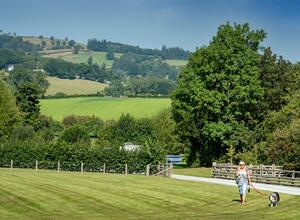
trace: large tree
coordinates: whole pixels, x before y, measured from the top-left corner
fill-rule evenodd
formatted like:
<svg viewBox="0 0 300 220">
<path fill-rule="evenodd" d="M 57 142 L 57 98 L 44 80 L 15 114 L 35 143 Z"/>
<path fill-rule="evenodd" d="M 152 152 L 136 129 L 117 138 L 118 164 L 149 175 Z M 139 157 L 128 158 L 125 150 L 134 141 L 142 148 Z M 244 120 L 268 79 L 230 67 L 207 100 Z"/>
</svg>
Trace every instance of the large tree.
<svg viewBox="0 0 300 220">
<path fill-rule="evenodd" d="M 16 105 L 16 101 L 9 89 L 1 79 L 0 80 L 0 138 L 4 136 L 6 136 L 10 134 L 16 125 L 20 118 L 19 112 L 17 107 Z"/>
<path fill-rule="evenodd" d="M 213 38 L 209 45 L 198 49 L 190 56 L 188 64 L 182 71 L 179 77 L 179 85 L 172 97 L 172 102 L 173 116 L 177 124 L 177 130 L 182 140 L 190 147 L 189 162 L 195 165 L 211 165 L 211 161 L 225 155 L 229 146 L 233 146 L 237 152 L 246 151 L 253 143 L 253 131 L 258 122 L 260 115 L 258 111 L 258 107 L 263 95 L 263 90 L 260 84 L 259 77 L 259 54 L 260 44 L 267 34 L 262 30 L 251 30 L 248 24 L 238 25 L 231 25 L 228 23 L 220 26 L 217 33 Z"/>
</svg>

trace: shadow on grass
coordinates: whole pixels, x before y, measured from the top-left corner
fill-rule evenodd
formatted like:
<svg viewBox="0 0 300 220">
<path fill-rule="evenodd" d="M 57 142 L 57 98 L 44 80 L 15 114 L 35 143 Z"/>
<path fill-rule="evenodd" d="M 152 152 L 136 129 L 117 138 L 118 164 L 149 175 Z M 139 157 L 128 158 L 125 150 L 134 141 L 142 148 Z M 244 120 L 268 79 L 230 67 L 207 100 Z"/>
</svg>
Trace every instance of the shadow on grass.
<svg viewBox="0 0 300 220">
<path fill-rule="evenodd" d="M 234 199 L 231 201 L 236 202 L 240 202 L 238 203 L 242 202 L 238 199 Z"/>
</svg>

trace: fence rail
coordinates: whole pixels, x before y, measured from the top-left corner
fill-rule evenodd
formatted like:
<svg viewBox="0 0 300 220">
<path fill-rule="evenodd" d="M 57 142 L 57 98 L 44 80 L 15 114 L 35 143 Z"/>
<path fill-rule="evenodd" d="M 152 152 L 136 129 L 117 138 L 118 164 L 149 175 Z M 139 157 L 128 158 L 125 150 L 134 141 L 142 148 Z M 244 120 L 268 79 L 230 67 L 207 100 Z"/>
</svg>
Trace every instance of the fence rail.
<svg viewBox="0 0 300 220">
<path fill-rule="evenodd" d="M 6 161 L 0 161 L 0 167 L 9 168 L 12 172 L 16 168 L 26 168 L 33 169 L 37 172 L 44 170 L 56 170 L 57 172 L 64 171 L 74 171 L 83 173 L 86 172 L 114 173 L 119 174 L 126 174 L 124 175 L 133 174 L 137 174 L 151 176 L 149 175 L 158 176 L 172 176 L 173 165 L 171 163 L 167 164 L 147 164 L 149 165 L 141 164 L 113 164 L 105 163 L 101 164 L 91 163 L 86 163 L 82 162 L 78 163 L 58 161 L 41 161 L 23 162 L 11 160 L 10 162 Z"/>
<path fill-rule="evenodd" d="M 300 187 L 300 171 L 283 170 L 283 166 L 269 165 L 251 165 L 251 164 L 247 167 L 250 173 L 251 179 L 253 182 L 265 183 L 282 185 L 291 186 L 295 186 Z M 236 179 L 236 175 L 237 165 L 227 164 L 220 164 L 213 162 L 213 177 L 215 178 L 232 179 Z"/>
</svg>

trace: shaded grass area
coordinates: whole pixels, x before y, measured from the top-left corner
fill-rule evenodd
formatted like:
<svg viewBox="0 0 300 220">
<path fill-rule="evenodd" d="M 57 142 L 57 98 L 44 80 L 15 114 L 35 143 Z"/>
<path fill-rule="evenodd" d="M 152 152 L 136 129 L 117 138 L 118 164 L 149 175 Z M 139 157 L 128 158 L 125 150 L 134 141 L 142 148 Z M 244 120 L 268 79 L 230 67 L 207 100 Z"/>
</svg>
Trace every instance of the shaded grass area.
<svg viewBox="0 0 300 220">
<path fill-rule="evenodd" d="M 149 177 L 143 176 L 91 173 L 81 173 L 46 171 L 36 173 L 32 170 L 16 170 L 11 173 L 8 169 L 0 169 L 0 219 L 117 219 L 232 219 L 300 219 L 300 196 L 281 195 L 281 203 L 279 207 L 269 208 L 267 198 L 251 193 L 247 196 L 248 201 L 244 206 L 237 203 L 238 195 L 236 187 L 218 185 L 203 183 L 183 181 L 161 177 Z"/>
<path fill-rule="evenodd" d="M 117 119 L 124 113 L 129 113 L 134 116 L 139 118 L 146 117 L 150 117 L 155 115 L 161 111 L 165 109 L 170 107 L 171 103 L 171 99 L 161 98 L 119 98 L 97 97 L 82 97 L 78 98 L 54 99 L 46 99 L 40 100 L 41 108 L 41 113 L 45 115 L 51 116 L 57 120 L 62 120 L 66 116 L 71 114 L 80 115 L 94 115 L 106 120 L 111 119 Z"/>
<path fill-rule="evenodd" d="M 213 169 L 211 168 L 202 167 L 198 168 L 192 168 L 184 166 L 182 166 L 176 165 L 178 166 L 174 166 L 174 168 L 173 173 L 175 174 L 191 176 L 202 177 L 212 177 Z"/>
</svg>

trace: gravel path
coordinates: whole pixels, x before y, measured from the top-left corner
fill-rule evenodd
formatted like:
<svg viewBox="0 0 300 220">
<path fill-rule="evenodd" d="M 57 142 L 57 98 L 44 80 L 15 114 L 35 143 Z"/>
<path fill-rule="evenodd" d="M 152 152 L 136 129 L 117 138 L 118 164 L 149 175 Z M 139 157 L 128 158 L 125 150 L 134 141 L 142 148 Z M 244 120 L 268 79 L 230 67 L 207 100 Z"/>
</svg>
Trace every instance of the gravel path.
<svg viewBox="0 0 300 220">
<path fill-rule="evenodd" d="M 300 187 L 294 187 L 277 185 L 258 183 L 253 183 L 256 189 L 274 192 L 284 193 L 294 195 L 300 195 Z M 204 182 L 209 183 L 226 185 L 231 186 L 237 186 L 234 180 L 221 179 L 215 178 L 209 178 L 199 177 L 180 175 L 176 175 L 174 174 L 170 177 L 176 179 L 189 181 Z"/>
</svg>

